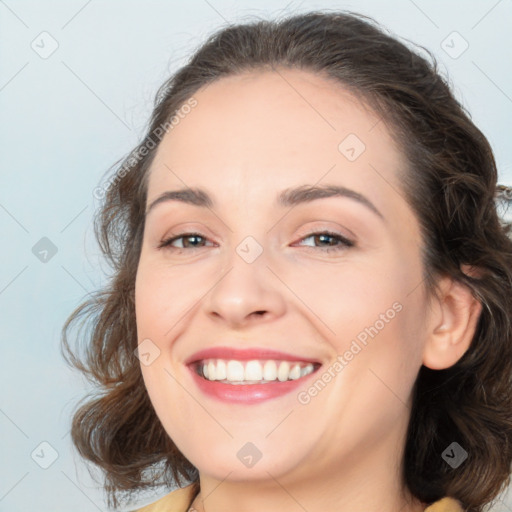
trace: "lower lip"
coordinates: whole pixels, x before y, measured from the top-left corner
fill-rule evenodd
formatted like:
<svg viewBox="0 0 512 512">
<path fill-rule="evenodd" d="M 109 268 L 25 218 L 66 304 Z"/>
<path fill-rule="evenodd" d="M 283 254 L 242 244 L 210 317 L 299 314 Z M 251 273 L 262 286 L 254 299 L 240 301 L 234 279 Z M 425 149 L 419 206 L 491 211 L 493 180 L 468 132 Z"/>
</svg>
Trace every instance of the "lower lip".
<svg viewBox="0 0 512 512">
<path fill-rule="evenodd" d="M 205 394 L 209 396 L 225 402 L 251 404 L 277 398 L 285 395 L 300 387 L 310 377 L 316 373 L 316 371 L 304 377 L 294 380 L 290 380 L 282 382 L 277 381 L 261 384 L 227 384 L 217 381 L 210 381 L 198 375 L 194 369 L 189 367 L 193 378 L 200 390 Z"/>
</svg>

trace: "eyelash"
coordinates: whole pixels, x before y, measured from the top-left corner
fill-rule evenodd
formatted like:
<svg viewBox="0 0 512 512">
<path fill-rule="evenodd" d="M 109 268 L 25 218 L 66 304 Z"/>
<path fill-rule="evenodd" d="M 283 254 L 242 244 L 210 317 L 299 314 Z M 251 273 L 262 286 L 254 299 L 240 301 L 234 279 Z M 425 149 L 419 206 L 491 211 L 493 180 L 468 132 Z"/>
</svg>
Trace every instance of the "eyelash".
<svg viewBox="0 0 512 512">
<path fill-rule="evenodd" d="M 329 231 L 319 231 L 311 233 L 299 240 L 302 241 L 315 236 L 326 235 L 340 241 L 341 243 L 335 246 L 317 247 L 322 251 L 327 253 L 340 251 L 355 246 L 354 242 L 344 237 L 338 233 Z M 158 249 L 164 248 L 172 251 L 177 250 L 181 251 L 189 249 L 198 249 L 202 247 L 182 248 L 171 247 L 171 243 L 180 239 L 192 237 L 199 237 L 206 240 L 208 238 L 198 233 L 190 232 L 188 233 L 184 233 L 164 240 L 158 245 Z"/>
</svg>

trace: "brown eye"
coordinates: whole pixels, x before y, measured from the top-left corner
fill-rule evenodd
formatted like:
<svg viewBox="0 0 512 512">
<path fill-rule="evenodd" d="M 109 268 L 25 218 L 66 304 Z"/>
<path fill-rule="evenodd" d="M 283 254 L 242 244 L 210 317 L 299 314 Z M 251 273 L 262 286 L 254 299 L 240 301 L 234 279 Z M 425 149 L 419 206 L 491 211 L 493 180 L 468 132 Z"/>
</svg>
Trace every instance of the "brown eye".
<svg viewBox="0 0 512 512">
<path fill-rule="evenodd" d="M 307 236 L 302 238 L 301 241 L 313 238 L 314 242 L 318 242 L 321 246 L 315 246 L 326 252 L 345 250 L 344 249 L 356 245 L 352 241 L 346 238 L 340 234 L 333 232 L 324 231 L 312 233 Z"/>
<path fill-rule="evenodd" d="M 205 242 L 207 238 L 198 233 L 184 233 L 179 235 L 168 238 L 162 241 L 158 246 L 159 249 L 164 248 L 181 250 L 186 249 L 192 249 L 205 247 L 201 245 L 202 241 Z M 180 241 L 181 246 L 174 246 L 174 243 Z"/>
</svg>

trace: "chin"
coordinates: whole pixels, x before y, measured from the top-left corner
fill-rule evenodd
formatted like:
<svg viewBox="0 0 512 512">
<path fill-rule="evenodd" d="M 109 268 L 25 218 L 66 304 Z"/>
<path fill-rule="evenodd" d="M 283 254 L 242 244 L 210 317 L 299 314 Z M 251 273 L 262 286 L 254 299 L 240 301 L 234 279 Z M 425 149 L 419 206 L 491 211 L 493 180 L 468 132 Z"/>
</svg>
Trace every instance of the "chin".
<svg viewBox="0 0 512 512">
<path fill-rule="evenodd" d="M 183 447 L 178 446 L 187 459 L 198 469 L 201 474 L 210 476 L 221 481 L 227 478 L 231 481 L 251 481 L 266 480 L 279 477 L 288 473 L 301 464 L 305 455 L 297 450 L 297 444 L 284 448 L 264 439 L 262 435 L 262 440 L 255 439 L 254 442 L 239 438 L 226 440 L 213 445 L 199 444 Z"/>
</svg>

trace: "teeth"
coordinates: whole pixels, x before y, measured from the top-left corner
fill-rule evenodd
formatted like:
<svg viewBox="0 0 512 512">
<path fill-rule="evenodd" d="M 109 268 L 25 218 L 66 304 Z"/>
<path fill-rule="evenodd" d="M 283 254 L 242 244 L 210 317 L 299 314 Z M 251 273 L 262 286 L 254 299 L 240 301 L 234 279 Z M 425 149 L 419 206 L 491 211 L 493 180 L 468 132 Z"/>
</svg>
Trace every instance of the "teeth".
<svg viewBox="0 0 512 512">
<path fill-rule="evenodd" d="M 288 380 L 288 378 L 290 371 L 290 365 L 288 362 L 284 361 L 280 363 L 277 375 L 279 381 L 283 382 L 284 381 Z"/>
<path fill-rule="evenodd" d="M 244 380 L 255 381 L 262 380 L 263 376 L 263 372 L 261 364 L 257 361 L 250 361 L 246 364 L 244 376 Z"/>
<path fill-rule="evenodd" d="M 223 360 L 219 360 L 217 361 L 216 372 L 216 380 L 225 380 L 227 377 L 227 369 L 226 364 Z"/>
<path fill-rule="evenodd" d="M 233 382 L 240 381 L 244 381 L 244 368 L 242 363 L 234 360 L 230 360 L 227 364 L 227 380 Z M 215 365 L 214 361 L 210 361 L 209 366 L 209 372 L 210 370 L 210 365 Z M 215 379 L 210 379 L 213 380 Z"/>
<path fill-rule="evenodd" d="M 276 380 L 277 376 L 277 365 L 275 361 L 270 361 L 265 362 L 263 370 L 263 378 L 268 381 L 272 381 Z"/>
<path fill-rule="evenodd" d="M 216 366 L 214 362 L 212 361 L 211 360 L 208 364 L 207 368 L 208 368 L 207 372 L 210 380 L 216 380 Z"/>
<path fill-rule="evenodd" d="M 306 376 L 307 375 L 313 372 L 314 369 L 312 364 L 310 364 L 303 367 L 300 370 L 300 377 Z"/>
<path fill-rule="evenodd" d="M 257 360 L 245 361 L 214 359 L 202 362 L 198 366 L 198 373 L 206 379 L 212 381 L 216 380 L 234 384 L 266 383 L 278 380 L 278 381 L 283 382 L 290 380 L 295 380 L 310 374 L 314 371 L 314 364 L 302 362 L 279 361 L 271 360 L 261 361 Z"/>
<path fill-rule="evenodd" d="M 301 377 L 301 369 L 299 364 L 295 364 L 291 369 L 289 373 L 289 379 L 291 380 L 295 380 Z"/>
</svg>

